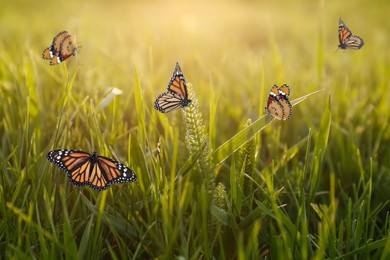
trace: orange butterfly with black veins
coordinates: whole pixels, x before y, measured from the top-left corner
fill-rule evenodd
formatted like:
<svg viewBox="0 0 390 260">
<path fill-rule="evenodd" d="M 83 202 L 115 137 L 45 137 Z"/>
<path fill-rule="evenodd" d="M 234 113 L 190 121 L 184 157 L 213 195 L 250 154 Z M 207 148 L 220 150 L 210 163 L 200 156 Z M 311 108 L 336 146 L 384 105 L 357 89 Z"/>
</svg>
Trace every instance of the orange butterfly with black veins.
<svg viewBox="0 0 390 260">
<path fill-rule="evenodd" d="M 268 114 L 272 115 L 275 118 L 279 120 L 287 120 L 291 117 L 292 113 L 292 106 L 290 102 L 289 101 L 290 90 L 289 85 L 285 84 L 280 87 L 280 89 L 276 84 L 272 87 L 268 98 L 267 105 L 265 108 Z"/>
<path fill-rule="evenodd" d="M 96 152 L 90 154 L 86 152 L 74 150 L 54 150 L 47 153 L 46 158 L 66 173 L 68 178 L 71 183 L 77 186 L 88 186 L 99 191 L 109 188 L 111 184 L 120 183 L 135 182 L 137 179 L 135 172 L 123 164 L 109 158 L 97 155 Z"/>
<path fill-rule="evenodd" d="M 73 38 L 67 31 L 63 31 L 56 35 L 53 40 L 52 45 L 46 48 L 42 53 L 42 55 L 43 59 L 50 60 L 50 65 L 56 65 L 66 60 L 72 56 L 74 56 L 78 50 L 76 46 Z"/>
</svg>

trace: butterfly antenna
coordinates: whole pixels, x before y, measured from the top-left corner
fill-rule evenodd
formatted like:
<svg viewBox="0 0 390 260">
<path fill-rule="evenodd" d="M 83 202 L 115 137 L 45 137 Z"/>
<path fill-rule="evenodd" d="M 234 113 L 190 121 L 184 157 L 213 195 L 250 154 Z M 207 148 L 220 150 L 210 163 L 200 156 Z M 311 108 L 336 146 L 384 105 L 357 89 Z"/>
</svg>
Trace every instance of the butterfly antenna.
<svg viewBox="0 0 390 260">
<path fill-rule="evenodd" d="M 82 45 L 76 45 L 75 51 L 79 54 L 81 49 L 82 49 Z"/>
</svg>

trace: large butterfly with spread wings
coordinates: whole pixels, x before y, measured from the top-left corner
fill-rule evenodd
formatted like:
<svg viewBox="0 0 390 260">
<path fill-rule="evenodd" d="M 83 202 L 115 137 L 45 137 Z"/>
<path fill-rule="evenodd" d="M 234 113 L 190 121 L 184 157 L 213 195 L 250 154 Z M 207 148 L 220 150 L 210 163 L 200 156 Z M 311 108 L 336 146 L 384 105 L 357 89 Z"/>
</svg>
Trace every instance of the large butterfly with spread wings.
<svg viewBox="0 0 390 260">
<path fill-rule="evenodd" d="M 88 186 L 96 190 L 104 190 L 110 187 L 111 184 L 133 182 L 137 180 L 135 172 L 126 166 L 116 161 L 109 158 L 97 155 L 96 152 L 90 154 L 86 152 L 74 150 L 53 150 L 46 155 L 47 159 L 66 173 L 68 178 L 71 183 L 77 186 Z"/>
</svg>

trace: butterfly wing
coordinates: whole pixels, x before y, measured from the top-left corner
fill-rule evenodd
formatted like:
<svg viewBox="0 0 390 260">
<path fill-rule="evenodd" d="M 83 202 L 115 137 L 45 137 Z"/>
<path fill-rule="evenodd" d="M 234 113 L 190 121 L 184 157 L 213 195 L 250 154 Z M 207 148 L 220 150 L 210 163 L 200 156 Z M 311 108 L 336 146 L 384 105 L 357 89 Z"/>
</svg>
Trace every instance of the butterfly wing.
<svg viewBox="0 0 390 260">
<path fill-rule="evenodd" d="M 290 88 L 287 84 L 283 84 L 278 90 L 279 94 L 278 95 L 279 99 L 278 100 L 280 104 L 283 108 L 283 115 L 281 118 L 281 120 L 287 120 L 291 117 L 292 111 L 292 106 L 288 99 L 290 94 Z"/>
<path fill-rule="evenodd" d="M 60 51 L 60 46 L 62 42 L 68 34 L 68 32 L 64 31 L 59 33 L 53 38 L 53 41 L 51 45 L 42 52 L 42 57 L 45 59 L 50 60 L 59 55 Z"/>
<path fill-rule="evenodd" d="M 277 85 L 274 85 L 271 89 L 269 96 L 268 102 L 272 101 L 272 99 L 276 99 L 276 101 L 279 97 L 278 98 L 279 94 L 279 89 Z"/>
<path fill-rule="evenodd" d="M 283 84 L 278 90 L 279 99 L 280 98 L 284 97 L 288 98 L 290 94 L 290 88 L 287 84 Z"/>
<path fill-rule="evenodd" d="M 292 106 L 288 99 L 286 98 L 284 98 L 279 100 L 279 104 L 283 107 L 283 114 L 281 118 L 278 120 L 287 120 L 291 117 L 292 113 Z"/>
<path fill-rule="evenodd" d="M 91 170 L 91 163 L 90 159 L 91 155 L 85 152 L 73 150 L 54 150 L 49 152 L 46 156 L 49 161 L 53 163 L 62 170 L 67 173 L 68 178 L 71 183 L 78 186 L 82 186 L 89 185 L 89 181 Z"/>
<path fill-rule="evenodd" d="M 47 47 L 42 53 L 42 58 L 46 60 L 50 60 L 52 57 L 51 47 Z"/>
<path fill-rule="evenodd" d="M 60 55 L 63 60 L 64 60 L 75 54 L 75 53 L 77 49 L 74 42 L 73 38 L 71 35 L 67 35 L 61 43 L 60 46 Z"/>
<path fill-rule="evenodd" d="M 62 62 L 60 56 L 54 56 L 50 61 L 50 65 L 56 65 Z"/>
<path fill-rule="evenodd" d="M 344 43 L 345 48 L 356 50 L 357 50 L 364 46 L 364 42 L 362 38 L 358 36 L 352 35 L 346 40 L 345 45 Z"/>
<path fill-rule="evenodd" d="M 176 66 L 170 81 L 168 84 L 168 91 L 172 91 L 172 92 L 176 93 L 186 99 L 188 98 L 188 93 L 186 84 L 185 79 L 180 66 L 179 63 L 176 63 Z"/>
<path fill-rule="evenodd" d="M 57 55 L 60 51 L 61 43 L 63 42 L 65 38 L 69 36 L 68 32 L 66 31 L 62 31 L 64 32 L 61 32 L 54 37 L 53 42 L 51 46 L 53 50 L 53 51 L 57 52 Z M 56 55 L 55 53 L 54 55 Z"/>
<path fill-rule="evenodd" d="M 173 92 L 168 91 L 160 95 L 156 100 L 154 105 L 155 109 L 163 113 L 167 113 L 176 109 L 187 106 L 189 104 L 189 100 L 188 99 L 184 99 L 179 95 Z"/>
<path fill-rule="evenodd" d="M 283 107 L 276 98 L 269 98 L 267 107 L 266 108 L 267 112 L 275 118 L 279 120 L 283 120 L 285 114 L 284 111 Z"/>
<path fill-rule="evenodd" d="M 345 44 L 347 40 L 352 34 L 352 33 L 349 29 L 344 23 L 340 17 L 339 22 L 338 32 L 339 40 L 339 45 L 338 47 L 342 49 L 346 49 L 346 45 Z"/>
<path fill-rule="evenodd" d="M 101 156 L 97 156 L 97 164 L 99 168 L 98 171 L 100 170 L 106 181 L 108 186 L 112 184 L 118 183 L 135 182 L 137 179 L 135 172 L 123 164 L 109 158 Z M 92 179 L 91 180 L 91 184 L 94 185 L 94 183 Z"/>
<path fill-rule="evenodd" d="M 51 60 L 50 63 L 50 65 L 56 65 L 64 61 L 69 58 L 73 55 L 75 55 L 75 53 L 77 49 L 73 41 L 73 39 L 71 35 L 67 35 L 62 41 L 60 45 L 59 51 L 58 55 L 54 56 Z"/>
</svg>

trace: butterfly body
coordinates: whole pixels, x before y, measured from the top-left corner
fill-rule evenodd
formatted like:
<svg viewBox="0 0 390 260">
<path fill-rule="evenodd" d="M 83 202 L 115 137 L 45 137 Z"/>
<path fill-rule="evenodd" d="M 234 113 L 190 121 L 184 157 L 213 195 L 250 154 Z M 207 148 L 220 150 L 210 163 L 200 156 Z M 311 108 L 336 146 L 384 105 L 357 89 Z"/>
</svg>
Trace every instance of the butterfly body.
<svg viewBox="0 0 390 260">
<path fill-rule="evenodd" d="M 350 49 L 357 50 L 363 47 L 364 43 L 363 39 L 360 37 L 352 34 L 351 30 L 344 23 L 340 17 L 339 22 L 338 33 L 339 39 L 339 43 L 338 47 L 341 49 Z"/>
<path fill-rule="evenodd" d="M 168 91 L 163 93 L 158 96 L 154 104 L 155 109 L 163 113 L 167 113 L 176 109 L 188 106 L 192 102 L 188 97 L 188 93 L 186 84 L 184 76 L 178 63 L 177 62 L 175 69 L 167 87 Z"/>
<path fill-rule="evenodd" d="M 280 89 L 276 84 L 272 87 L 268 98 L 267 105 L 265 108 L 268 114 L 272 115 L 275 118 L 279 120 L 287 120 L 291 117 L 292 111 L 292 106 L 288 99 L 290 94 L 290 90 L 289 85 L 285 84 L 280 87 Z"/>
<path fill-rule="evenodd" d="M 82 151 L 72 150 L 53 150 L 46 155 L 47 159 L 66 173 L 68 178 L 71 183 L 77 186 L 88 186 L 96 190 L 103 190 L 108 188 L 111 184 L 133 182 L 137 180 L 135 172 L 126 166 L 116 161 L 106 157 L 100 156 L 95 152 L 91 154 Z"/>
</svg>

